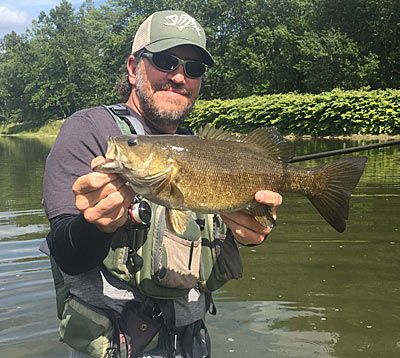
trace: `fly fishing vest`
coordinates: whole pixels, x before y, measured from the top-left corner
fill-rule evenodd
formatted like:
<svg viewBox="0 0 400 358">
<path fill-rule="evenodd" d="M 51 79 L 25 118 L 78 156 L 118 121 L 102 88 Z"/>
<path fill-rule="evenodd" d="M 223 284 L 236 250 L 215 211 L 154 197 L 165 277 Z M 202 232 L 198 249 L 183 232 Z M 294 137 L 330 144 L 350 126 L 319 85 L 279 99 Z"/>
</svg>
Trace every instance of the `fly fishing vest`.
<svg viewBox="0 0 400 358">
<path fill-rule="evenodd" d="M 123 227 L 119 235 L 116 235 L 112 242 L 109 254 L 103 262 L 104 266 L 113 274 L 133 287 L 137 287 L 145 296 L 164 299 L 170 299 L 186 295 L 190 289 L 196 287 L 205 292 L 211 292 L 219 288 L 231 279 L 239 279 L 242 275 L 242 265 L 240 256 L 233 236 L 222 221 L 217 215 L 208 215 L 192 213 L 192 218 L 189 222 L 185 231 L 182 235 L 169 232 L 165 222 L 165 208 L 149 202 L 153 216 L 149 227 L 130 225 Z M 104 106 L 114 118 L 124 134 L 145 134 L 143 127 L 138 119 L 130 115 L 129 110 L 120 104 L 111 106 Z"/>
<path fill-rule="evenodd" d="M 239 279 L 242 275 L 242 264 L 239 252 L 232 234 L 218 216 L 193 213 L 185 231 L 182 235 L 169 232 L 165 222 L 165 212 L 166 208 L 150 202 L 152 217 L 148 225 L 129 222 L 117 230 L 113 236 L 108 254 L 102 263 L 102 269 L 129 285 L 134 292 L 139 292 L 141 297 L 148 297 L 143 301 L 129 303 L 121 315 L 91 306 L 77 297 L 70 295 L 59 270 L 53 258 L 51 258 L 53 274 L 56 289 L 57 313 L 61 320 L 59 332 L 61 340 L 73 348 L 92 357 L 98 358 L 113 357 L 116 350 L 118 357 L 131 357 L 150 342 L 161 326 L 170 329 L 171 299 L 184 296 L 194 287 L 208 294 L 218 289 L 231 279 Z M 129 111 L 122 105 L 105 106 L 114 118 L 124 134 L 145 134 L 143 127 L 139 120 L 130 115 Z M 160 317 L 159 311 L 154 312 L 156 305 L 165 320 L 161 322 L 153 317 Z M 123 334 L 126 345 L 120 343 L 119 334 Z M 206 328 L 195 323 L 194 327 L 199 330 Z M 129 346 L 132 336 L 135 342 Z M 145 311 L 152 312 L 146 315 Z"/>
</svg>

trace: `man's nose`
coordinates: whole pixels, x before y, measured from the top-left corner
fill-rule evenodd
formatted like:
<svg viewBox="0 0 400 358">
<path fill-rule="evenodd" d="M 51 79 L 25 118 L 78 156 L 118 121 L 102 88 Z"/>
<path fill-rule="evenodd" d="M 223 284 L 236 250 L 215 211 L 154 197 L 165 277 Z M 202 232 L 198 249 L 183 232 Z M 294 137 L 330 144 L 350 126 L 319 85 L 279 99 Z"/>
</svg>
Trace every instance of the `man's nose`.
<svg viewBox="0 0 400 358">
<path fill-rule="evenodd" d="M 183 65 L 179 65 L 175 70 L 170 73 L 170 78 L 173 82 L 181 84 L 186 82 L 186 77 L 184 71 Z"/>
</svg>

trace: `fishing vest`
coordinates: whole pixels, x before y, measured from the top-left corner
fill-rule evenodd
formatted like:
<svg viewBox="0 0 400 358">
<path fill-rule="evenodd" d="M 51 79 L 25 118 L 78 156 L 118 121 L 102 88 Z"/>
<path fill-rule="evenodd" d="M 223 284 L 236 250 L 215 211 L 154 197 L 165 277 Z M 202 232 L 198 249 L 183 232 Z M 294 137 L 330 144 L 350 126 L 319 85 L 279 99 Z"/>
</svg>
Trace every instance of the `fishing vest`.
<svg viewBox="0 0 400 358">
<path fill-rule="evenodd" d="M 169 300 L 187 295 L 192 288 L 197 288 L 203 292 L 210 293 L 218 289 L 231 279 L 239 279 L 242 275 L 242 264 L 239 252 L 232 234 L 218 216 L 193 213 L 185 231 L 182 235 L 170 232 L 166 226 L 165 217 L 166 208 L 149 202 L 153 218 L 148 225 L 129 222 L 117 230 L 113 236 L 108 254 L 102 263 L 102 267 L 145 297 L 157 300 Z M 110 351 L 119 337 L 115 338 L 116 324 L 115 314 L 89 305 L 76 297 L 71 297 L 60 272 L 53 258 L 51 258 L 52 268 L 56 291 L 57 313 L 61 320 L 59 332 L 61 340 L 73 348 L 92 357 L 98 358 L 111 357 Z M 104 106 L 114 118 L 124 134 L 145 134 L 142 124 L 122 105 Z M 140 314 L 132 323 L 136 327 L 135 336 L 150 334 L 152 325 Z M 119 355 L 129 357 L 126 350 Z"/>
<path fill-rule="evenodd" d="M 218 215 L 208 215 L 192 213 L 192 218 L 189 222 L 185 231 L 182 235 L 169 232 L 165 222 L 165 212 L 166 208 L 149 202 L 152 213 L 151 224 L 147 227 L 126 224 L 113 239 L 109 254 L 102 263 L 114 275 L 131 286 L 137 288 L 146 296 L 163 299 L 170 299 L 186 295 L 190 289 L 196 287 L 205 292 L 211 292 L 216 290 L 231 279 L 239 279 L 242 275 L 242 262 L 234 238 Z M 104 106 L 114 118 L 124 134 L 145 134 L 142 124 L 135 117 L 131 116 L 128 109 L 120 104 L 111 106 Z"/>
</svg>

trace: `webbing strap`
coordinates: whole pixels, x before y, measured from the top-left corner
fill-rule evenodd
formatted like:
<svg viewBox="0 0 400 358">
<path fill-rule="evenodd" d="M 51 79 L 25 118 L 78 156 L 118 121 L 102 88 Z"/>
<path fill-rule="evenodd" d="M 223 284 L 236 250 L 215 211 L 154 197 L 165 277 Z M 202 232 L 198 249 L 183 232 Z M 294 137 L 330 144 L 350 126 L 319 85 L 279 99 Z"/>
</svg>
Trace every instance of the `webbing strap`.
<svg viewBox="0 0 400 358">
<path fill-rule="evenodd" d="M 146 135 L 144 128 L 142 124 L 138 119 L 131 115 L 128 109 L 122 105 L 117 104 L 108 106 L 103 104 L 102 106 L 112 115 L 121 129 L 122 133 L 129 134 L 125 132 L 127 132 L 121 124 L 120 121 L 122 121 L 128 125 L 130 129 L 130 132 L 135 134 L 142 135 Z"/>
</svg>

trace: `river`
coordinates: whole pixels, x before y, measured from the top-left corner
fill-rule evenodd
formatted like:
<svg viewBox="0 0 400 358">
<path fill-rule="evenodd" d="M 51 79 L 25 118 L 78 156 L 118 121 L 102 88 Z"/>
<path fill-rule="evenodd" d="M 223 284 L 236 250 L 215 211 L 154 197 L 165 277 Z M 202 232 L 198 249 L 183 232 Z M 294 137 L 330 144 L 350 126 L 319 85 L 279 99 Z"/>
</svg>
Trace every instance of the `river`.
<svg viewBox="0 0 400 358">
<path fill-rule="evenodd" d="M 278 211 L 278 224 L 266 242 L 257 247 L 240 247 L 244 265 L 244 277 L 225 286 L 214 295 L 218 313 L 206 319 L 213 342 L 213 358 L 238 357 L 355 358 L 377 357 L 394 358 L 400 356 L 400 146 L 395 146 L 363 152 L 368 158 L 366 169 L 351 200 L 349 221 L 345 233 L 339 234 L 328 225 L 305 198 L 294 195 L 285 195 L 283 204 Z M 58 341 L 58 323 L 55 310 L 55 296 L 48 258 L 37 250 L 48 231 L 48 223 L 42 207 L 41 189 L 45 160 L 55 138 L 21 137 L 0 137 L 0 357 L 63 358 L 68 356 L 68 348 Z M 297 155 L 367 144 L 372 141 L 361 140 L 357 141 L 333 139 L 299 139 L 294 141 Z M 306 166 L 316 165 L 331 159 L 322 159 L 301 163 Z"/>
</svg>

